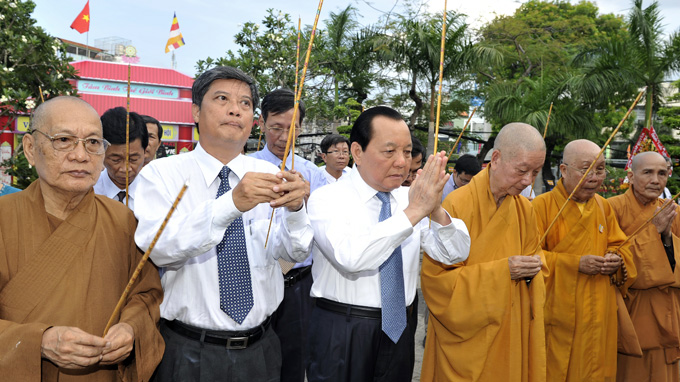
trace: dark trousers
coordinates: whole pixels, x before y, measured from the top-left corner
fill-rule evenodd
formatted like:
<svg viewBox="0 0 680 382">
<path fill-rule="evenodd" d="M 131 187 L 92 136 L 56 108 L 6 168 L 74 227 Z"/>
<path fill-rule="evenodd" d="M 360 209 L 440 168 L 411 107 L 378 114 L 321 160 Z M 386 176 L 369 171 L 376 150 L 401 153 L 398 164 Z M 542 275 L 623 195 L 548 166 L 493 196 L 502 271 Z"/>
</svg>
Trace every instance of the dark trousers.
<svg viewBox="0 0 680 382">
<path fill-rule="evenodd" d="M 417 297 L 411 313 L 407 318 L 407 326 L 396 344 L 391 341 L 387 335 L 382 332 L 381 319 L 356 317 L 333 312 L 314 306 L 310 323 L 309 342 L 310 361 L 308 365 L 307 376 L 309 382 L 325 381 L 342 382 L 408 382 L 412 380 L 415 357 L 414 341 L 417 322 Z"/>
<path fill-rule="evenodd" d="M 285 288 L 283 300 L 272 319 L 272 325 L 281 343 L 282 359 L 281 382 L 304 382 L 306 362 L 308 356 L 307 345 L 307 338 L 312 307 L 312 302 L 310 294 L 313 279 L 310 271 L 293 285 Z"/>
<path fill-rule="evenodd" d="M 185 382 L 210 382 L 214 381 L 245 382 L 259 381 L 274 382 L 279 381 L 281 365 L 281 354 L 279 341 L 271 326 L 256 343 L 244 349 L 231 349 L 221 346 L 190 339 L 175 332 L 167 327 L 165 320 L 161 320 L 160 330 L 166 345 L 164 356 L 154 375 L 153 381 L 162 382 L 178 381 Z"/>
</svg>

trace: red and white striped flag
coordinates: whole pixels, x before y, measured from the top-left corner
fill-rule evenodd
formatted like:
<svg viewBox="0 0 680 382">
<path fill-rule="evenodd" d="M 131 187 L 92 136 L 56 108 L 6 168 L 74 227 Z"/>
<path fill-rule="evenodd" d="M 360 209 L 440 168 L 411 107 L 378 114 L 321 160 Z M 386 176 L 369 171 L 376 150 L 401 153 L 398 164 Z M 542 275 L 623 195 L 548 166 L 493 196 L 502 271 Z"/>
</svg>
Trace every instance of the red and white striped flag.
<svg viewBox="0 0 680 382">
<path fill-rule="evenodd" d="M 171 27 L 170 34 L 169 38 L 166 44 L 165 51 L 167 53 L 173 50 L 177 49 L 185 44 L 183 37 L 179 29 L 178 19 L 177 21 L 176 13 L 174 13 L 173 20 Z"/>
</svg>

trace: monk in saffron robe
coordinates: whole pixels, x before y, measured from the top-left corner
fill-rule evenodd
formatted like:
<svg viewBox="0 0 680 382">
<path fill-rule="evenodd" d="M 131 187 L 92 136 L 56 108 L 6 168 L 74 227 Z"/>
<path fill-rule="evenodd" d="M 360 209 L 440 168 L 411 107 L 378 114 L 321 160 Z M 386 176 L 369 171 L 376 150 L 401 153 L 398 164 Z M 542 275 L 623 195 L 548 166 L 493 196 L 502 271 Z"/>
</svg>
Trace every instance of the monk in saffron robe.
<svg viewBox="0 0 680 382">
<path fill-rule="evenodd" d="M 0 338 L 0 380 L 29 382 L 38 381 L 148 381 L 163 355 L 164 344 L 157 328 L 162 291 L 158 273 L 150 262 L 144 267 L 123 308 L 107 335 L 100 337 L 142 255 L 134 243 L 135 221 L 132 212 L 119 202 L 94 194 L 93 187 L 101 172 L 107 143 L 102 137 L 102 128 L 96 111 L 84 101 L 74 97 L 58 97 L 41 104 L 34 113 L 30 131 L 22 138 L 27 159 L 37 170 L 39 178 L 24 191 L 0 198 Z"/>
<path fill-rule="evenodd" d="M 627 286 L 635 279 L 635 268 L 627 245 L 616 253 L 616 249 L 627 237 L 620 229 L 613 212 L 606 200 L 596 194 L 606 176 L 605 159 L 600 157 L 550 230 L 543 244 L 543 249 L 551 274 L 546 280 L 546 292 L 545 315 L 548 381 L 614 381 L 616 372 L 617 332 L 617 306 L 615 288 L 609 276 L 615 274 L 619 281 L 622 277 L 621 262 L 625 263 L 628 273 Z M 560 169 L 563 177 L 554 189 L 535 198 L 533 204 L 538 218 L 539 232 L 544 232 L 599 152 L 600 148 L 592 142 L 585 140 L 575 140 L 565 146 L 562 163 Z"/>
<path fill-rule="evenodd" d="M 444 264 L 424 255 L 422 266 L 422 290 L 430 312 L 421 377 L 421 381 L 489 381 L 522 382 L 545 381 L 545 350 L 543 316 L 543 307 L 545 295 L 544 276 L 548 270 L 544 268 L 540 248 L 536 251 L 539 239 L 535 218 L 530 202 L 520 194 L 533 180 L 542 167 L 545 157 L 545 144 L 539 132 L 529 124 L 513 123 L 503 127 L 496 138 L 489 167 L 477 174 L 467 186 L 457 189 L 447 196 L 442 205 L 452 217 L 463 220 L 467 226 L 471 239 L 469 259 L 459 264 Z"/>
<path fill-rule="evenodd" d="M 680 259 L 680 218 L 677 213 L 677 205 L 672 202 L 662 211 L 649 223 L 630 239 L 630 247 L 638 274 L 636 280 L 630 287 L 625 302 L 634 326 L 642 352 L 642 358 L 622 354 L 618 353 L 617 372 L 617 381 L 655 382 L 680 381 L 678 362 L 680 358 L 680 272 L 676 264 Z M 664 157 L 654 152 L 645 152 L 634 156 L 628 175 L 630 187 L 625 194 L 608 199 L 624 232 L 629 235 L 635 231 L 661 207 L 665 200 L 659 199 L 665 187 L 669 175 Z"/>
</svg>

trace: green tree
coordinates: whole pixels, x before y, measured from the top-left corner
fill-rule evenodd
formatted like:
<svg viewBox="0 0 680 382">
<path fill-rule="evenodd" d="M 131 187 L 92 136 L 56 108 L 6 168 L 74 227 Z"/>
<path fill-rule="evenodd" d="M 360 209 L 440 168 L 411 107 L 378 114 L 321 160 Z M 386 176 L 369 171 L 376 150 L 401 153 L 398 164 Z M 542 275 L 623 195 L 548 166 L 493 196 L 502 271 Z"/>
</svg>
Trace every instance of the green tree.
<svg viewBox="0 0 680 382">
<path fill-rule="evenodd" d="M 658 114 L 662 119 L 662 124 L 665 126 L 675 130 L 680 130 L 680 107 L 663 107 L 659 109 Z M 669 100 L 673 100 L 675 101 L 680 100 L 680 80 L 673 82 L 672 86 L 676 88 L 679 92 L 669 98 Z"/>
<path fill-rule="evenodd" d="M 67 80 L 77 78 L 76 71 L 69 63 L 71 59 L 66 56 L 66 50 L 61 41 L 47 34 L 43 28 L 36 26 L 36 21 L 30 16 L 35 8 L 34 1 L 0 0 L 0 120 L 6 118 L 6 123 L 0 127 L 0 132 L 10 127 L 14 122 L 15 116 L 20 113 L 30 113 L 41 101 L 40 88 L 45 99 L 59 95 L 72 95 L 77 92 Z M 0 163 L 0 167 L 5 168 L 7 173 L 15 177 L 18 187 L 25 188 L 37 177 L 35 170 L 30 168 L 24 156 L 20 144 L 12 158 Z"/>
<path fill-rule="evenodd" d="M 67 63 L 72 60 L 67 57 L 65 48 L 61 41 L 47 34 L 44 29 L 35 25 L 36 21 L 31 16 L 36 4 L 31 0 L 22 1 L 14 0 L 0 1 L 0 116 L 10 116 L 8 124 L 12 123 L 17 112 L 27 113 L 40 102 L 40 87 L 43 92 L 43 97 L 47 98 L 51 96 L 76 93 L 67 79 L 77 78 L 75 69 Z M 0 126 L 0 130 L 4 129 L 8 126 Z"/>
<path fill-rule="evenodd" d="M 578 55 L 576 61 L 584 70 L 584 83 L 590 83 L 588 93 L 595 97 L 599 95 L 620 94 L 631 98 L 637 93 L 637 89 L 646 86 L 645 103 L 645 127 L 650 125 L 653 112 L 659 108 L 662 103 L 661 84 L 668 75 L 680 68 L 680 35 L 677 31 L 664 40 L 662 18 L 657 1 L 646 8 L 642 9 L 642 0 L 634 0 L 627 18 L 629 33 L 622 38 L 605 41 Z"/>
<path fill-rule="evenodd" d="M 197 62 L 196 66 L 198 75 L 215 66 L 230 66 L 239 68 L 250 75 L 256 80 L 260 93 L 265 94 L 277 88 L 282 87 L 294 88 L 295 79 L 297 31 L 292 22 L 290 15 L 270 8 L 267 12 L 261 24 L 249 21 L 243 24 L 241 29 L 233 38 L 239 47 L 235 53 L 231 50 L 227 51 L 225 57 L 217 58 L 208 57 Z M 301 61 L 304 59 L 305 46 L 301 38 Z"/>
</svg>

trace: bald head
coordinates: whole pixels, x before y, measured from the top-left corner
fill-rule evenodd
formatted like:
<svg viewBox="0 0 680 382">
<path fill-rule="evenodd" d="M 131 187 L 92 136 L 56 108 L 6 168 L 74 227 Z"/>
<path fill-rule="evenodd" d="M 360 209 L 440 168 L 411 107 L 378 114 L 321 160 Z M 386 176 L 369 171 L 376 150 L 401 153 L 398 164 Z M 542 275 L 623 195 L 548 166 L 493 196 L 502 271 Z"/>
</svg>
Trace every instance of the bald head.
<svg viewBox="0 0 680 382">
<path fill-rule="evenodd" d="M 51 99 L 39 105 L 34 111 L 31 117 L 31 130 L 37 130 L 46 131 L 48 127 L 50 117 L 53 113 L 61 111 L 67 113 L 74 107 L 81 108 L 87 113 L 99 119 L 99 115 L 93 107 L 85 101 L 77 97 L 69 96 L 60 96 Z"/>
<path fill-rule="evenodd" d="M 546 151 L 545 143 L 540 133 L 532 126 L 528 124 L 516 122 L 505 125 L 500 131 L 495 140 L 494 145 L 494 149 L 513 156 L 517 154 L 521 149 L 529 152 L 540 151 Z"/>
<path fill-rule="evenodd" d="M 650 151 L 642 152 L 634 156 L 631 163 L 631 171 L 635 173 L 645 168 L 649 167 L 653 165 L 661 165 L 666 166 L 666 160 L 663 156 L 656 152 Z"/>
<path fill-rule="evenodd" d="M 565 146 L 563 154 L 563 162 L 568 164 L 572 164 L 577 161 L 584 158 L 591 158 L 590 161 L 595 158 L 601 150 L 599 146 L 593 142 L 588 140 L 582 139 L 578 139 L 570 142 Z"/>
</svg>

